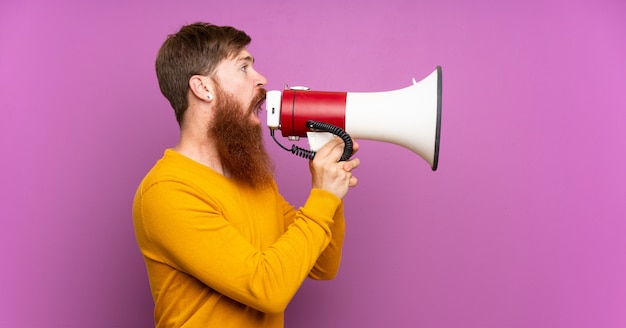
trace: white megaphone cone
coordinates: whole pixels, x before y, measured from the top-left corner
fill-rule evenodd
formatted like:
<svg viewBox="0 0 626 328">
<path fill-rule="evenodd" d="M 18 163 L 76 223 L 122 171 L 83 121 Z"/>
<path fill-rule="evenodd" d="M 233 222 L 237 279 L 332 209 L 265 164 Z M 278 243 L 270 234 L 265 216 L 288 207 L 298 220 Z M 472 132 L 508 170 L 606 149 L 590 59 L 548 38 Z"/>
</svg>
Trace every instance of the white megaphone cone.
<svg viewBox="0 0 626 328">
<path fill-rule="evenodd" d="M 381 141 L 399 145 L 416 153 L 428 163 L 433 171 L 437 170 L 439 153 L 441 118 L 442 84 L 442 70 L 439 66 L 429 76 L 419 82 L 414 81 L 411 86 L 393 91 L 373 92 L 339 92 L 311 91 L 305 88 L 293 88 L 281 91 L 272 90 L 267 92 L 266 106 L 268 126 L 274 135 L 274 130 L 280 129 L 284 137 L 294 140 L 300 137 L 307 137 L 312 151 L 306 151 L 294 146 L 291 151 L 303 157 L 312 158 L 317 150 L 336 134 L 345 131 L 349 136 L 343 140 L 349 142 L 349 138 Z M 351 147 L 342 159 L 349 158 L 352 151 Z M 322 127 L 311 125 L 310 121 L 322 123 Z M 326 126 L 331 126 L 331 130 L 326 131 Z M 332 131 L 333 127 L 340 131 Z"/>
</svg>

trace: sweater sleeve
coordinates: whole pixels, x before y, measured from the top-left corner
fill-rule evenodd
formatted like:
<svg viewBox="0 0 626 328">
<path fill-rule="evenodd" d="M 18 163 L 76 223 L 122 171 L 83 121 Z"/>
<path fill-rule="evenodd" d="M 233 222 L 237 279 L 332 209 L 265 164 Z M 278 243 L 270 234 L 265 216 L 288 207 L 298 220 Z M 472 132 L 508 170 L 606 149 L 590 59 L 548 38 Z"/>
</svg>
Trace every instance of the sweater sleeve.
<svg viewBox="0 0 626 328">
<path fill-rule="evenodd" d="M 344 240 L 345 232 L 344 203 L 342 200 L 334 215 L 333 222 L 330 228 L 332 238 L 326 248 L 319 257 L 314 266 L 309 274 L 309 277 L 316 280 L 330 280 L 335 278 L 338 272 L 342 256 L 342 249 Z M 293 206 L 283 199 L 283 204 L 285 215 L 285 225 L 287 229 L 292 224 L 296 214 Z"/>
<path fill-rule="evenodd" d="M 145 232 L 145 240 L 139 241 L 145 255 L 195 277 L 211 288 L 230 298 L 263 312 L 278 313 L 283 311 L 311 270 L 320 255 L 327 247 L 331 241 L 336 211 L 341 202 L 336 196 L 321 190 L 312 190 L 304 206 L 296 212 L 294 221 L 277 241 L 262 251 L 254 247 L 222 215 L 217 204 L 209 204 L 207 209 L 207 200 L 194 192 L 193 188 L 177 182 L 168 181 L 158 183 L 143 191 L 138 209 L 140 220 L 139 225 Z"/>
<path fill-rule="evenodd" d="M 336 211 L 331 229 L 332 233 L 332 238 L 329 244 L 319 257 L 309 275 L 310 278 L 318 280 L 329 280 L 335 278 L 338 272 L 341 260 L 345 231 L 344 207 L 342 202 Z"/>
</svg>

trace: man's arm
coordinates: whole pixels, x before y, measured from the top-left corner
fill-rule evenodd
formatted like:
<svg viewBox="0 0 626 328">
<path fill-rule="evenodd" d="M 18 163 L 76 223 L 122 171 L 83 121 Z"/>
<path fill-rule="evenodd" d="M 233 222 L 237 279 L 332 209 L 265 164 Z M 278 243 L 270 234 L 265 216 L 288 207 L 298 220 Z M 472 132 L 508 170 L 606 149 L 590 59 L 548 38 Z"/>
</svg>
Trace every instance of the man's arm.
<svg viewBox="0 0 626 328">
<path fill-rule="evenodd" d="M 265 250 L 260 250 L 252 246 L 231 223 L 226 220 L 219 211 L 217 204 L 207 207 L 206 199 L 194 194 L 193 190 L 178 182 L 165 181 L 154 185 L 144 192 L 139 203 L 138 228 L 145 231 L 144 237 L 138 239 L 144 255 L 193 276 L 211 288 L 230 298 L 264 312 L 278 313 L 283 311 L 313 267 L 319 256 L 330 243 L 333 218 L 340 201 L 334 194 L 318 189 L 312 190 L 307 202 L 296 214 L 293 224 L 277 241 Z"/>
<path fill-rule="evenodd" d="M 331 226 L 331 232 L 332 238 L 327 247 L 318 258 L 314 266 L 309 274 L 309 277 L 316 280 L 331 280 L 337 275 L 342 257 L 342 249 L 344 240 L 345 230 L 344 205 L 342 200 L 334 215 L 333 222 Z M 287 230 L 292 223 L 295 216 L 295 210 L 290 204 L 284 201 L 285 215 L 285 227 Z"/>
<path fill-rule="evenodd" d="M 336 211 L 331 229 L 332 233 L 332 239 L 315 264 L 309 275 L 310 278 L 318 280 L 327 280 L 334 279 L 338 273 L 339 267 L 341 262 L 343 245 L 345 233 L 345 223 L 343 207 L 343 201 Z"/>
</svg>

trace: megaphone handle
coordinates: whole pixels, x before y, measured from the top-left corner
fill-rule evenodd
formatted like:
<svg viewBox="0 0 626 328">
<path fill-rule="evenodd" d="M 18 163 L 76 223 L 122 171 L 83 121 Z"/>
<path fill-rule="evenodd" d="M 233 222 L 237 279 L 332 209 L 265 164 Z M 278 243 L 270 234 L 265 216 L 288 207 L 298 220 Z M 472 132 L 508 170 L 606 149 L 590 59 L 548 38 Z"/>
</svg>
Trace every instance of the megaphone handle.
<svg viewBox="0 0 626 328">
<path fill-rule="evenodd" d="M 349 134 L 342 129 L 338 127 L 331 124 L 309 120 L 307 123 L 307 127 L 312 130 L 319 130 L 331 133 L 341 138 L 344 142 L 344 151 L 339 161 L 347 161 L 352 156 L 353 150 L 353 143 L 352 139 Z"/>
<path fill-rule="evenodd" d="M 344 142 L 344 151 L 339 161 L 347 161 L 351 156 L 353 152 L 353 143 L 351 138 L 345 131 L 340 128 L 330 124 L 313 121 L 307 121 L 307 126 L 312 129 L 323 130 L 325 131 L 341 137 Z M 316 151 L 304 149 L 295 145 L 292 145 L 291 149 L 284 146 L 277 140 L 275 136 L 275 129 L 270 129 L 270 135 L 279 146 L 283 149 L 303 158 L 310 160 L 314 158 Z"/>
</svg>

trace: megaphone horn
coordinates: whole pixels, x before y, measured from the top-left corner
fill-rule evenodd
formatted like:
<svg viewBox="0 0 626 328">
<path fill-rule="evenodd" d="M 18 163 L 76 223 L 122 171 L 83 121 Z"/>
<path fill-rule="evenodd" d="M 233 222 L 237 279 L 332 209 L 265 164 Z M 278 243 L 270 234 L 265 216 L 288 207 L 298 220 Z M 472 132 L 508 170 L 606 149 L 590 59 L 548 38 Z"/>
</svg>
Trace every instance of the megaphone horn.
<svg viewBox="0 0 626 328">
<path fill-rule="evenodd" d="M 439 153 L 441 121 L 442 83 L 442 69 L 438 65 L 436 70 L 418 83 L 413 79 L 413 85 L 398 90 L 378 92 L 344 92 L 312 91 L 302 87 L 294 87 L 281 91 L 273 90 L 266 93 L 267 124 L 274 138 L 274 130 L 280 129 L 283 136 L 293 140 L 307 136 L 311 152 L 295 146 L 290 151 L 303 157 L 313 158 L 315 152 L 330 140 L 335 134 L 347 141 L 351 138 L 388 142 L 407 148 L 422 157 L 431 167 L 433 171 L 437 170 Z M 344 155 L 341 160 L 348 159 L 353 149 L 349 148 Z"/>
</svg>

